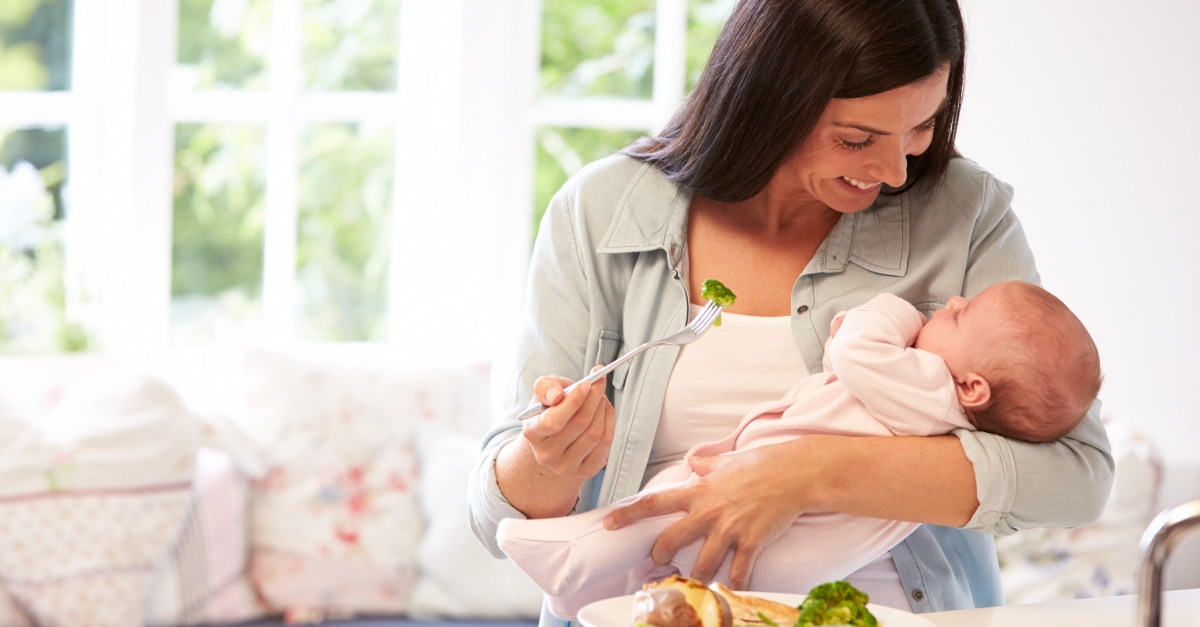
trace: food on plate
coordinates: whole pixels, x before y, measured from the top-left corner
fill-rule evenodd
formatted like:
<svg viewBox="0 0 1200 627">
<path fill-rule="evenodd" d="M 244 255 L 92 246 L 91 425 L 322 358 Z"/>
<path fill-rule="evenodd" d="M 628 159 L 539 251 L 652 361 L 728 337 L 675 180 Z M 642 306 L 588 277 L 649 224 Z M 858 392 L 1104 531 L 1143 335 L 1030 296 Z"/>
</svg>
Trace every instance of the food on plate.
<svg viewBox="0 0 1200 627">
<path fill-rule="evenodd" d="M 707 586 L 698 581 L 677 575 L 672 575 L 662 580 L 648 583 L 634 596 L 633 621 L 637 627 L 805 627 L 820 625 L 848 625 L 852 627 L 876 627 L 878 623 L 867 608 L 868 596 L 845 581 L 830 582 L 814 587 L 798 608 L 748 594 L 738 594 L 717 582 Z"/>
<path fill-rule="evenodd" d="M 727 600 L 733 612 L 733 627 L 748 626 L 777 625 L 781 627 L 790 627 L 795 624 L 800 613 L 798 609 L 791 606 L 752 595 L 738 594 L 721 584 L 714 581 L 711 587 Z"/>
<path fill-rule="evenodd" d="M 733 627 L 733 614 L 728 601 L 714 590 L 695 580 L 673 575 L 662 580 L 645 584 L 634 596 L 633 620 L 635 624 L 657 627 Z"/>
<path fill-rule="evenodd" d="M 702 298 L 711 301 L 723 307 L 727 307 L 735 303 L 736 297 L 734 293 L 722 283 L 718 280 L 710 278 L 705 280 L 702 286 Z M 714 326 L 720 326 L 721 322 L 720 313 L 714 321 Z"/>
<path fill-rule="evenodd" d="M 858 590 L 846 581 L 835 581 L 821 584 L 813 588 L 800 606 L 800 615 L 796 623 L 797 627 L 806 627 L 810 625 L 849 625 L 855 627 L 875 627 L 878 623 L 866 606 L 868 602 L 868 595 Z"/>
</svg>

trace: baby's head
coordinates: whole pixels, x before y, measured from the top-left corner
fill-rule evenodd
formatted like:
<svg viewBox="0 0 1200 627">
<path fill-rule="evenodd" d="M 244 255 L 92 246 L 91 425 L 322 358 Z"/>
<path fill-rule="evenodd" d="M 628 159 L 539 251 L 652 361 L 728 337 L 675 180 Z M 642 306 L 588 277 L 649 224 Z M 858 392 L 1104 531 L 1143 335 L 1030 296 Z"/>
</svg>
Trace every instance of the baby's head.
<svg viewBox="0 0 1200 627">
<path fill-rule="evenodd" d="M 1078 424 L 1098 394 L 1102 379 L 1096 346 L 1081 322 L 1059 299 L 1040 287 L 1019 280 L 996 283 L 970 299 L 952 297 L 943 309 L 935 313 L 921 331 L 915 347 L 937 353 L 947 364 L 957 387 L 959 399 L 978 429 L 1028 441 L 1043 442 L 1059 439 Z"/>
</svg>

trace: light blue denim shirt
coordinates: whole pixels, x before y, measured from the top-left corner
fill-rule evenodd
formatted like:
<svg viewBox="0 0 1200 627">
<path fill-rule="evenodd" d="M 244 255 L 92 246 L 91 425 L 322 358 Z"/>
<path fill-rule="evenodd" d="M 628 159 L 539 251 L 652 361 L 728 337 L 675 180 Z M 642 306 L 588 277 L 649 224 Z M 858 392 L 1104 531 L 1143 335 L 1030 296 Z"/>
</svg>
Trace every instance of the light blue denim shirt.
<svg viewBox="0 0 1200 627">
<path fill-rule="evenodd" d="M 524 320 L 510 362 L 497 364 L 496 374 L 504 378 L 495 428 L 488 434 L 470 488 L 471 524 L 478 538 L 499 558 L 495 535 L 499 519 L 524 516 L 505 501 L 497 485 L 493 460 L 501 446 L 521 433 L 514 417 L 530 403 L 534 381 L 544 375 L 577 376 L 633 347 L 678 329 L 687 323 L 686 226 L 691 194 L 644 162 L 615 155 L 588 166 L 569 181 L 553 199 L 542 222 L 532 257 Z M 1017 218 L 1011 210 L 1012 189 L 969 160 L 955 158 L 943 180 L 894 196 L 881 196 L 872 208 L 842 217 L 794 284 L 791 297 L 793 336 L 811 372 L 819 371 L 831 318 L 885 291 L 900 295 L 925 313 L 939 308 L 953 295 L 972 296 L 994 282 L 1010 279 L 1038 282 L 1034 259 Z M 993 537 L 1029 527 L 1086 525 L 1099 517 L 1112 483 L 1113 461 L 1097 403 L 1075 431 L 1053 444 L 1031 444 L 977 431 L 955 431 L 975 472 L 979 507 L 963 529 L 923 525 L 891 552 L 913 610 L 923 612 L 999 605 L 1002 601 Z M 678 347 L 659 347 L 615 370 L 607 390 L 616 411 L 615 435 L 606 469 L 585 484 L 577 510 L 587 510 L 633 494 L 640 489 Z M 542 625 L 567 624 L 543 612 Z"/>
</svg>

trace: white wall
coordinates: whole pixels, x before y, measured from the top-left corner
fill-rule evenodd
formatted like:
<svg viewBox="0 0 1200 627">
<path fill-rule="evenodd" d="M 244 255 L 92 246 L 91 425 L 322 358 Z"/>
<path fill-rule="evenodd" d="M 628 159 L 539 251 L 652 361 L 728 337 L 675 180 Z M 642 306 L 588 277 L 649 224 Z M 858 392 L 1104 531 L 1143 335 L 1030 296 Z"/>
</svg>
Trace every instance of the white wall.
<svg viewBox="0 0 1200 627">
<path fill-rule="evenodd" d="M 961 0 L 968 28 L 968 80 L 960 133 L 960 150 L 1017 188 L 1014 203 L 1036 253 L 1044 284 L 1067 302 L 1090 329 L 1099 347 L 1106 379 L 1101 395 L 1106 416 L 1136 423 L 1155 439 L 1169 467 L 1159 508 L 1200 496 L 1200 411 L 1196 392 L 1200 384 L 1200 205 L 1195 184 L 1200 180 L 1200 39 L 1194 32 L 1200 21 L 1200 3 L 1195 0 L 1149 0 L 1138 4 L 1114 0 Z M 1200 586 L 1200 538 L 1187 538 L 1167 563 L 1167 588 Z"/>
<path fill-rule="evenodd" d="M 1017 189 L 1014 204 L 1031 241 L 1045 285 L 1071 306 L 1090 329 L 1100 349 L 1106 379 L 1102 394 L 1105 415 L 1136 422 L 1156 436 L 1170 462 L 1200 464 L 1200 413 L 1195 392 L 1200 385 L 1200 204 L 1196 189 L 1200 174 L 1200 40 L 1194 29 L 1200 22 L 1200 3 L 1195 0 L 1148 0 L 1139 4 L 1113 0 L 962 0 L 968 31 L 968 81 L 960 134 L 960 149 Z"/>
</svg>

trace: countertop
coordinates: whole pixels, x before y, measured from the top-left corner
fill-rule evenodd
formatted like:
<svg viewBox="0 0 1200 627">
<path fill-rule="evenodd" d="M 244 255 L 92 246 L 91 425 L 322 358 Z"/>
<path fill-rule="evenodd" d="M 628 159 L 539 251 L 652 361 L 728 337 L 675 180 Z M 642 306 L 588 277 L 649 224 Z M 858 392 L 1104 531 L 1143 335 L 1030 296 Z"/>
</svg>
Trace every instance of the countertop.
<svg viewBox="0 0 1200 627">
<path fill-rule="evenodd" d="M 929 613 L 920 615 L 940 627 L 1137 627 L 1137 595 L 1119 596 L 967 610 Z M 1194 627 L 1200 624 L 1200 589 L 1166 591 L 1163 596 L 1162 627 Z"/>
</svg>

